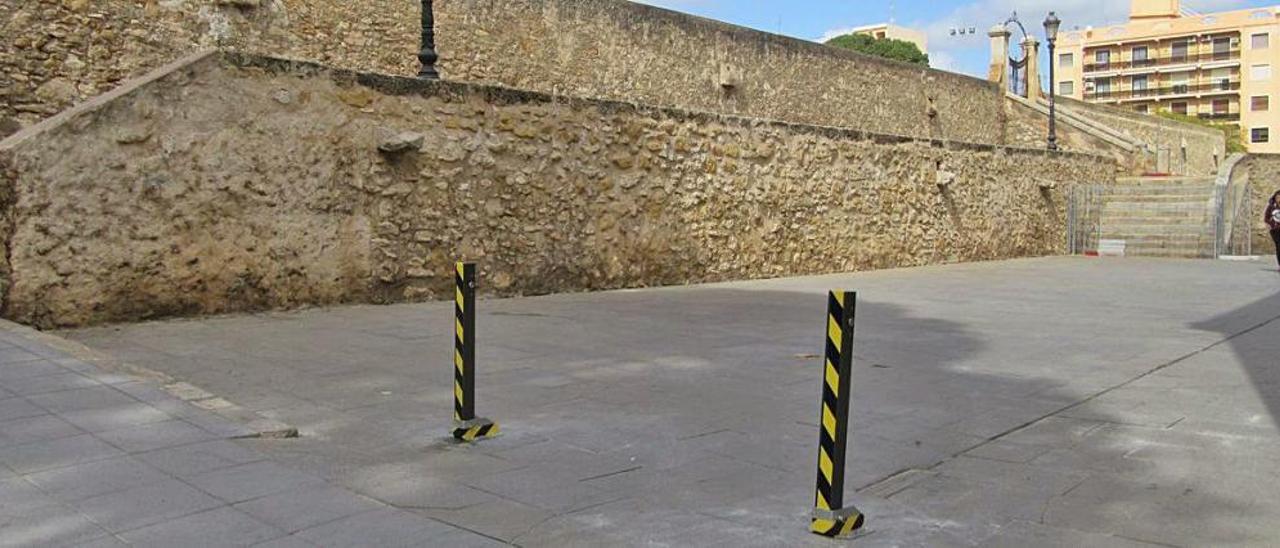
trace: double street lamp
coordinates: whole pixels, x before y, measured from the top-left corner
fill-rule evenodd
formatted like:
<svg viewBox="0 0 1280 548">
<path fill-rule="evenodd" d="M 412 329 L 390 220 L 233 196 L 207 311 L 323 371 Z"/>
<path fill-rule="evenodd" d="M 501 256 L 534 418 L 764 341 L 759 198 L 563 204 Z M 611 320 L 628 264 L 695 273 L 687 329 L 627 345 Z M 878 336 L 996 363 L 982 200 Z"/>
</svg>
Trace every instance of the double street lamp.
<svg viewBox="0 0 1280 548">
<path fill-rule="evenodd" d="M 1049 103 L 1048 150 L 1053 151 L 1059 150 L 1056 133 L 1056 101 L 1055 54 L 1056 39 L 1061 22 L 1052 10 L 1043 23 L 1048 44 L 1049 58 Z"/>
<path fill-rule="evenodd" d="M 435 49 L 435 41 L 433 0 L 422 0 L 421 37 L 421 49 L 417 57 L 422 65 L 418 75 L 419 79 L 435 80 L 441 78 L 435 66 L 439 57 Z"/>
</svg>

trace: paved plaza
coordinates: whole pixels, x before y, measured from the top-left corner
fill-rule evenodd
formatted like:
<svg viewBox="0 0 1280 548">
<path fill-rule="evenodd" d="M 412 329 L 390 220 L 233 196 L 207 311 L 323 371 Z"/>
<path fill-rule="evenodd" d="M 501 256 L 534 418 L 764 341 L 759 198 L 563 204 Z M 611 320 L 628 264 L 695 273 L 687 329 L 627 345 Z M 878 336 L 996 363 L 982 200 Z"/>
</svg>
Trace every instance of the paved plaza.
<svg viewBox="0 0 1280 548">
<path fill-rule="evenodd" d="M 1 545 L 56 533 L 58 540 L 155 544 L 200 530 L 204 543 L 273 541 L 282 546 L 515 544 L 520 546 L 687 545 L 759 546 L 834 545 L 806 532 L 813 492 L 826 289 L 859 291 L 848 498 L 869 516 L 858 546 L 1133 546 L 1274 545 L 1280 538 L 1280 384 L 1280 276 L 1269 262 L 1050 258 L 699 286 L 479 301 L 479 412 L 500 422 L 504 436 L 469 446 L 452 443 L 452 303 L 366 306 L 110 326 L 59 333 L 115 360 L 163 373 L 301 430 L 299 439 L 226 440 L 243 432 L 139 380 L 93 367 L 7 335 L 0 399 Z M 33 498 L 59 510 L 48 526 L 25 526 Z"/>
</svg>

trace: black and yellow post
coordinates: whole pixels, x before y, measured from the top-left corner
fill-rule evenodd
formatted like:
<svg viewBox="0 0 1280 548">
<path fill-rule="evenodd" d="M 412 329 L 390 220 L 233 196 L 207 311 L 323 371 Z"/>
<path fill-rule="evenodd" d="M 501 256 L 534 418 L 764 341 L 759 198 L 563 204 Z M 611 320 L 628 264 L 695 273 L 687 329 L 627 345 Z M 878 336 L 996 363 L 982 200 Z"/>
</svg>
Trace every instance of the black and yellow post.
<svg viewBox="0 0 1280 548">
<path fill-rule="evenodd" d="M 854 326 L 857 293 L 836 291 L 829 293 L 820 428 L 820 441 L 815 508 L 811 523 L 811 531 L 816 534 L 837 538 L 848 538 L 863 525 L 864 517 L 853 505 L 844 505 L 844 485 L 848 436 L 848 416 L 850 408 Z"/>
<path fill-rule="evenodd" d="M 456 266 L 455 319 L 454 386 L 455 422 L 452 434 L 458 440 L 467 442 L 495 436 L 499 433 L 498 425 L 491 420 L 477 417 L 475 411 L 476 380 L 475 357 L 475 318 L 476 264 L 459 262 Z"/>
</svg>

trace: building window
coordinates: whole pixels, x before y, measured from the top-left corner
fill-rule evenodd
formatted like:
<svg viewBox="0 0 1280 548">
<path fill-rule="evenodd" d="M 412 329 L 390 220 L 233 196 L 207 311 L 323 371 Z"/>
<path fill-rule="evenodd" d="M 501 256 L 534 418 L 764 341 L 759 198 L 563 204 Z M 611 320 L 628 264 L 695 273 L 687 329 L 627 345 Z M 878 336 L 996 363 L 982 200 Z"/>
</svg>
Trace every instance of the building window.
<svg viewBox="0 0 1280 548">
<path fill-rule="evenodd" d="M 1215 115 L 1224 115 L 1229 113 L 1230 107 L 1230 99 L 1216 99 L 1212 101 L 1212 113 Z"/>
<path fill-rule="evenodd" d="M 1148 89 L 1148 75 L 1138 75 L 1132 77 L 1132 89 L 1135 91 L 1144 91 Z"/>
<path fill-rule="evenodd" d="M 1257 112 L 1269 111 L 1269 96 L 1255 96 L 1251 97 L 1251 110 Z"/>
<path fill-rule="evenodd" d="M 1271 77 L 1271 68 L 1269 64 L 1256 64 L 1251 66 L 1251 79 L 1257 81 L 1269 80 Z"/>
<path fill-rule="evenodd" d="M 1074 65 L 1074 57 L 1072 53 L 1065 53 L 1059 55 L 1059 66 L 1063 68 L 1072 68 Z"/>
<path fill-rule="evenodd" d="M 1149 52 L 1148 47 L 1144 46 L 1140 46 L 1132 48 L 1132 59 L 1135 63 L 1147 61 L 1149 57 Z"/>
<path fill-rule="evenodd" d="M 1100 95 L 1109 94 L 1111 90 L 1111 82 L 1110 78 L 1098 78 L 1095 83 L 1095 88 L 1096 92 Z"/>
<path fill-rule="evenodd" d="M 1109 65 L 1110 59 L 1110 50 L 1100 50 L 1095 53 L 1095 60 L 1096 64 L 1105 66 Z"/>
<path fill-rule="evenodd" d="M 1179 114 L 1186 115 L 1188 112 L 1188 104 L 1185 102 L 1173 102 L 1170 106 L 1172 112 Z"/>
<path fill-rule="evenodd" d="M 1074 93 L 1074 81 L 1062 81 L 1059 85 L 1059 95 L 1069 96 Z"/>
<path fill-rule="evenodd" d="M 1231 42 L 1231 38 L 1227 37 L 1221 37 L 1219 38 L 1214 38 L 1212 46 L 1213 50 L 1213 60 L 1226 60 L 1230 58 Z"/>
<path fill-rule="evenodd" d="M 1134 110 L 1140 113 L 1144 113 L 1144 114 L 1149 112 L 1149 106 L 1144 104 L 1142 105 L 1137 105 Z"/>
<path fill-rule="evenodd" d="M 1250 139 L 1252 143 L 1269 143 L 1269 128 L 1265 127 L 1251 128 Z"/>
<path fill-rule="evenodd" d="M 1172 45 L 1171 60 L 1175 62 L 1184 62 L 1187 60 L 1188 50 L 1188 43 L 1184 40 L 1182 41 L 1174 42 Z"/>
<path fill-rule="evenodd" d="M 1259 33 L 1257 34 L 1253 34 L 1251 38 L 1251 45 L 1252 49 L 1269 49 L 1269 33 Z"/>
</svg>

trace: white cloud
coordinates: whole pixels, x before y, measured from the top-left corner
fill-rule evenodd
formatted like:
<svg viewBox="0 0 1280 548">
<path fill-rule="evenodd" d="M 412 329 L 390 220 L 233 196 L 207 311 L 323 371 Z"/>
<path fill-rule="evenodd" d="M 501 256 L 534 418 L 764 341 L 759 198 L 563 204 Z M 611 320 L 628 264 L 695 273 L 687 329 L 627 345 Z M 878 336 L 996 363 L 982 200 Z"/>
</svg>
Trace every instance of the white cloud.
<svg viewBox="0 0 1280 548">
<path fill-rule="evenodd" d="M 956 58 L 950 52 L 943 50 L 938 51 L 930 51 L 929 56 L 930 68 L 952 72 L 961 72 L 961 68 Z"/>
<path fill-rule="evenodd" d="M 823 35 L 815 40 L 816 42 L 824 43 L 834 38 L 852 33 L 856 27 L 843 27 L 841 28 L 837 28 L 826 31 Z"/>
</svg>

